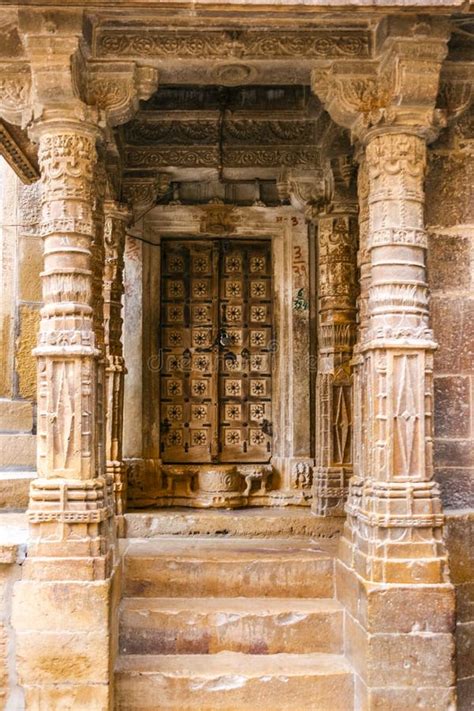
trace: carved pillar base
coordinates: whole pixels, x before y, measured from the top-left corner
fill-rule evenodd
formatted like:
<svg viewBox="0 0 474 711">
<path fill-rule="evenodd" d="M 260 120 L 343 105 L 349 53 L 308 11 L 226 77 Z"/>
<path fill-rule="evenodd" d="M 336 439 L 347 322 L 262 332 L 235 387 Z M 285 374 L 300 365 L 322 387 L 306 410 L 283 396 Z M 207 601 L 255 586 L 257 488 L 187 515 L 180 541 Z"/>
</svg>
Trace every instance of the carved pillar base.
<svg viewBox="0 0 474 711">
<path fill-rule="evenodd" d="M 314 476 L 314 503 L 312 509 L 316 515 L 327 516 L 345 516 L 344 506 L 348 493 L 348 484 L 351 474 L 351 469 L 345 469 L 342 467 L 337 467 L 331 468 L 324 467 L 315 469 Z"/>
</svg>

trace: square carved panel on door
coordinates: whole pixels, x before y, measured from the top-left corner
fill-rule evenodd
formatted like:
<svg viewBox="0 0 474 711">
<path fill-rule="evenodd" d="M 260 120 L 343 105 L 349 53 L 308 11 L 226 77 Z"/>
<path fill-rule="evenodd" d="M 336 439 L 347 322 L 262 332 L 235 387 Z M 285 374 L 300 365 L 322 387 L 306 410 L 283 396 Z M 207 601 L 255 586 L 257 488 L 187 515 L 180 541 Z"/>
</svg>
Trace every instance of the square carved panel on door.
<svg viewBox="0 0 474 711">
<path fill-rule="evenodd" d="M 164 352 L 161 386 L 161 446 L 163 462 L 268 462 L 271 456 L 271 389 L 272 321 L 271 246 L 269 241 L 220 240 L 180 241 L 164 240 L 162 260 L 162 345 Z"/>
</svg>

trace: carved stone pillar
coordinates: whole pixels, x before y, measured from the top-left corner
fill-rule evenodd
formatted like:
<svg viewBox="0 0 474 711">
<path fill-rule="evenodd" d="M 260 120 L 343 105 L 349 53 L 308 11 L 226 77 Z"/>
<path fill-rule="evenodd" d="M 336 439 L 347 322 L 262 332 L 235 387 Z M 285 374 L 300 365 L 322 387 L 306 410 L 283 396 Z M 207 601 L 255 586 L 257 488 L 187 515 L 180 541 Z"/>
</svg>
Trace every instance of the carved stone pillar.
<svg viewBox="0 0 474 711">
<path fill-rule="evenodd" d="M 94 320 L 94 282 L 93 245 L 96 238 L 93 209 L 93 180 L 96 161 L 96 126 L 84 122 L 51 120 L 40 123 L 35 131 L 38 142 L 42 185 L 42 216 L 41 229 L 44 241 L 43 301 L 38 347 L 35 352 L 38 359 L 38 477 L 32 484 L 28 517 L 33 525 L 29 564 L 33 565 L 36 556 L 75 556 L 75 566 L 84 565 L 84 576 L 107 577 L 111 560 L 106 531 L 112 511 L 111 491 L 104 474 L 97 445 L 98 350 L 96 329 L 100 319 Z"/>
<path fill-rule="evenodd" d="M 318 365 L 316 407 L 316 424 L 317 430 L 315 471 L 313 489 L 313 511 L 318 515 L 343 515 L 348 483 L 352 473 L 352 389 L 351 362 L 356 326 L 356 288 L 357 204 L 349 199 L 341 200 L 336 196 L 319 215 L 318 226 Z"/>
<path fill-rule="evenodd" d="M 359 239 L 357 257 L 357 261 L 359 281 L 359 290 L 357 298 L 357 338 L 353 353 L 352 366 L 352 394 L 353 398 L 352 419 L 352 451 L 353 473 L 349 483 L 344 534 L 340 543 L 340 552 L 343 558 L 349 565 L 353 565 L 354 547 L 357 529 L 357 518 L 354 514 L 359 508 L 362 494 L 364 479 L 364 474 L 367 470 L 365 461 L 366 451 L 366 416 L 362 394 L 365 390 L 364 381 L 364 356 L 360 349 L 365 340 L 368 327 L 368 297 L 371 273 L 370 254 L 368 247 L 369 219 L 368 198 L 369 181 L 364 149 L 360 150 L 357 180 L 358 206 L 358 227 Z"/>
<path fill-rule="evenodd" d="M 341 542 L 341 558 L 336 564 L 338 597 L 345 604 L 347 652 L 358 671 L 357 696 L 361 708 L 371 711 L 392 706 L 411 708 L 416 694 L 417 705 L 455 707 L 453 629 L 454 597 L 449 578 L 443 534 L 443 517 L 437 485 L 432 481 L 432 378 L 434 341 L 430 327 L 425 265 L 427 244 L 424 223 L 424 181 L 427 141 L 435 139 L 443 117 L 435 107 L 441 68 L 450 31 L 443 20 L 390 17 L 387 22 L 387 32 L 379 48 L 378 61 L 345 68 L 336 63 L 313 74 L 313 86 L 335 121 L 345 126 L 361 144 L 359 179 L 360 221 L 359 265 L 361 269 L 360 326 L 354 361 L 354 415 L 356 419 L 354 471 L 346 510 L 348 516 Z M 430 657 L 428 665 L 408 665 L 406 661 Z M 385 674 L 378 660 L 390 658 L 390 674 Z M 441 623 L 441 605 L 447 614 Z"/>
<path fill-rule="evenodd" d="M 437 486 L 432 480 L 432 354 L 435 346 L 428 322 L 428 298 L 425 266 L 426 234 L 424 230 L 424 196 L 423 187 L 426 159 L 425 139 L 413 131 L 376 132 L 369 137 L 366 154 L 369 182 L 369 248 L 371 259 L 371 275 L 368 306 L 369 326 L 365 342 L 361 344 L 366 370 L 365 392 L 368 421 L 366 436 L 368 475 L 359 512 L 359 537 L 355 562 L 356 568 L 366 579 L 384 582 L 441 582 L 445 580 L 446 562 L 442 536 L 443 519 Z"/>
<path fill-rule="evenodd" d="M 130 217 L 127 207 L 112 201 L 105 201 L 105 224 L 104 233 L 105 261 L 103 285 L 106 374 L 105 441 L 106 471 L 113 478 L 115 498 L 115 511 L 117 516 L 124 516 L 126 504 L 126 476 L 122 453 L 123 407 L 125 364 L 122 343 L 122 308 L 125 229 Z"/>
</svg>

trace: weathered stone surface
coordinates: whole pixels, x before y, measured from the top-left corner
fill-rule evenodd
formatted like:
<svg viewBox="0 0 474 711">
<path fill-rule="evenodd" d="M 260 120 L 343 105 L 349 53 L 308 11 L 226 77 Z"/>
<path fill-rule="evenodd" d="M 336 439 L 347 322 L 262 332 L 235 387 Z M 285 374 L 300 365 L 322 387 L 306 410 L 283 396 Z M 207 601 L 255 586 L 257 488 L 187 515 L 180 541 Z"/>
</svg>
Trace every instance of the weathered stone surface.
<svg viewBox="0 0 474 711">
<path fill-rule="evenodd" d="M 442 292 L 446 290 L 459 290 L 460 286 L 468 291 L 471 283 L 471 238 L 462 237 L 462 233 L 458 235 L 429 233 L 427 258 L 428 274 L 428 281 L 432 292 Z"/>
<path fill-rule="evenodd" d="M 0 510 L 13 511 L 25 511 L 28 505 L 29 491 L 31 482 L 36 475 L 35 472 L 13 472 L 0 472 Z"/>
<path fill-rule="evenodd" d="M 42 302 L 40 274 L 43 266 L 43 245 L 40 237 L 22 237 L 19 241 L 19 298 L 24 301 L 31 302 Z"/>
<path fill-rule="evenodd" d="M 350 707 L 352 702 L 353 684 L 349 668 L 343 658 L 336 655 L 245 655 L 229 652 L 213 655 L 190 655 L 121 657 L 118 675 L 118 705 L 120 709 L 129 709 L 131 698 L 135 711 L 142 711 L 155 708 L 156 698 L 160 698 L 160 707 L 163 711 L 210 708 L 216 711 L 253 710 L 257 708 L 270 708 L 275 711 L 287 711 L 291 708 L 316 711 L 342 710 Z"/>
<path fill-rule="evenodd" d="M 306 536 L 318 539 L 336 540 L 342 530 L 342 521 L 337 518 L 316 517 L 306 508 L 289 507 L 280 509 L 259 508 L 230 511 L 218 510 L 194 512 L 167 510 L 148 512 L 127 513 L 125 517 L 126 523 L 125 533 L 128 538 L 152 538 L 171 535 L 194 536 L 207 536 L 267 538 L 281 537 L 285 538 Z"/>
<path fill-rule="evenodd" d="M 436 438 L 434 444 L 434 454 L 435 466 L 441 469 L 445 467 L 463 467 L 470 468 L 474 467 L 474 439 L 442 439 Z"/>
<path fill-rule="evenodd" d="M 173 539 L 162 539 L 140 543 L 131 543 L 124 555 L 125 592 L 129 596 L 157 597 L 162 596 L 188 597 L 191 590 L 195 597 L 219 596 L 226 597 L 237 595 L 247 597 L 259 596 L 266 597 L 333 597 L 333 560 L 330 554 L 318 545 L 302 540 L 277 540 L 265 542 L 234 539 L 219 541 L 200 539 L 187 540 Z"/>
<path fill-rule="evenodd" d="M 467 376 L 447 376 L 435 378 L 434 396 L 435 414 L 435 430 L 437 438 L 447 438 L 451 437 L 462 438 L 467 438 L 471 435 L 472 427 L 470 413 L 471 387 L 471 378 Z"/>
<path fill-rule="evenodd" d="M 50 631 L 46 634 L 41 631 L 32 631 L 18 632 L 16 636 L 16 654 L 21 685 L 30 685 L 102 683 L 107 683 L 109 676 L 109 648 L 110 640 L 108 631 L 99 632 L 90 629 L 86 632 Z"/>
<path fill-rule="evenodd" d="M 31 434 L 0 434 L 0 461 L 3 469 L 33 469 L 36 464 L 36 437 Z"/>
<path fill-rule="evenodd" d="M 13 621 L 16 630 L 23 632 L 34 631 L 52 631 L 85 632 L 91 629 L 107 631 L 109 627 L 108 610 L 109 610 L 110 582 L 41 582 L 24 580 L 15 586 L 13 608 L 14 612 Z"/>
<path fill-rule="evenodd" d="M 27 401 L 0 399 L 0 432 L 31 432 L 33 421 L 32 403 Z"/>
<path fill-rule="evenodd" d="M 43 709 L 55 709 L 55 711 L 69 711 L 73 709 L 94 709 L 94 711 L 111 711 L 112 692 L 110 684 L 92 684 L 66 684 L 44 685 L 37 687 L 25 686 L 25 706 L 32 711 L 43 711 Z"/>
<path fill-rule="evenodd" d="M 313 600 L 274 598 L 259 598 L 251 600 L 243 598 L 164 599 L 130 598 L 123 601 L 121 611 L 120 649 L 122 654 L 212 654 L 224 651 L 242 652 L 248 654 L 267 654 L 308 652 L 342 653 L 342 606 L 334 600 Z"/>
<path fill-rule="evenodd" d="M 474 515 L 472 511 L 461 512 L 457 513 L 450 513 L 447 517 L 446 537 L 449 554 L 450 568 L 451 579 L 456 586 L 460 584 L 474 582 Z"/>
<path fill-rule="evenodd" d="M 459 680 L 457 685 L 458 703 L 458 711 L 471 711 L 474 707 L 474 677 L 470 677 L 472 678 Z"/>
<path fill-rule="evenodd" d="M 474 327 L 474 301 L 471 296 L 455 297 L 433 294 L 431 302 L 432 323 L 435 336 L 438 343 L 438 348 L 434 356 L 434 365 L 436 374 L 451 374 L 455 373 L 472 374 L 474 370 L 474 345 L 470 336 Z"/>
<path fill-rule="evenodd" d="M 28 305 L 20 305 L 19 326 L 19 332 L 16 351 L 15 366 L 16 372 L 18 376 L 19 389 L 19 393 L 21 397 L 34 400 L 36 396 L 36 362 L 32 353 L 37 341 L 40 319 L 39 309 Z"/>
<path fill-rule="evenodd" d="M 435 468 L 435 479 L 440 485 L 442 498 L 446 509 L 460 509 L 471 508 L 474 504 L 474 468 L 465 468 L 459 469 L 455 467 L 445 468 Z"/>
</svg>

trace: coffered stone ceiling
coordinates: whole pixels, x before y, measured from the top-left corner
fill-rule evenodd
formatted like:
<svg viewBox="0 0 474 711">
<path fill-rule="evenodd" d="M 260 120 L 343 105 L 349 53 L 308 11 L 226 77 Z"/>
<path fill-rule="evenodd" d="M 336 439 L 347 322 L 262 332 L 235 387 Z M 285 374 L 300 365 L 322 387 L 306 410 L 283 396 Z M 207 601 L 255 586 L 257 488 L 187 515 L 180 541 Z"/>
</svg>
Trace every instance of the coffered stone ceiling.
<svg viewBox="0 0 474 711">
<path fill-rule="evenodd" d="M 200 87 L 164 86 L 148 101 L 142 103 L 140 110 L 133 120 L 117 130 L 124 158 L 127 175 L 148 175 L 167 170 L 176 178 L 196 177 L 196 170 L 209 178 L 209 170 L 228 178 L 276 178 L 282 169 L 294 166 L 311 169 L 319 165 L 324 147 L 337 141 L 347 148 L 342 131 L 336 128 L 308 87 L 302 86 Z"/>
</svg>

